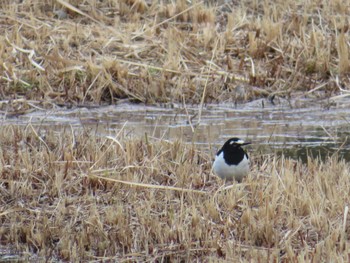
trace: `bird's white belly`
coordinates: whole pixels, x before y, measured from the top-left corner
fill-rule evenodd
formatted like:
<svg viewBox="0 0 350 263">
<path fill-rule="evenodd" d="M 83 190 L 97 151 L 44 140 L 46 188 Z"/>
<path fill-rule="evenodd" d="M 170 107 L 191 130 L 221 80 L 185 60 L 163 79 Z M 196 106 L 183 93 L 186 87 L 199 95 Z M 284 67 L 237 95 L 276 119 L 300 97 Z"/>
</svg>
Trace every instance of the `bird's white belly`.
<svg viewBox="0 0 350 263">
<path fill-rule="evenodd" d="M 220 155 L 216 156 L 215 159 L 213 166 L 213 170 L 219 177 L 223 179 L 230 180 L 234 179 L 239 182 L 241 182 L 244 177 L 248 175 L 249 171 L 249 166 L 250 162 L 248 158 L 244 155 L 244 157 L 242 161 L 237 165 L 227 165 L 223 157 L 223 152 L 221 152 Z"/>
</svg>

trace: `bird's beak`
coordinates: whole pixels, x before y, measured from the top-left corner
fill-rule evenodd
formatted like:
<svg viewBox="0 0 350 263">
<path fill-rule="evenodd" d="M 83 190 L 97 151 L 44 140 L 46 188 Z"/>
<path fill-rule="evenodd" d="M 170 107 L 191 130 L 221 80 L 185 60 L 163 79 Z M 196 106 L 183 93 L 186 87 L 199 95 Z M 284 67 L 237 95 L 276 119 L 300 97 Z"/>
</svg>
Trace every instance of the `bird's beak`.
<svg viewBox="0 0 350 263">
<path fill-rule="evenodd" d="M 251 142 L 246 142 L 239 145 L 241 145 L 242 146 L 251 144 Z"/>
</svg>

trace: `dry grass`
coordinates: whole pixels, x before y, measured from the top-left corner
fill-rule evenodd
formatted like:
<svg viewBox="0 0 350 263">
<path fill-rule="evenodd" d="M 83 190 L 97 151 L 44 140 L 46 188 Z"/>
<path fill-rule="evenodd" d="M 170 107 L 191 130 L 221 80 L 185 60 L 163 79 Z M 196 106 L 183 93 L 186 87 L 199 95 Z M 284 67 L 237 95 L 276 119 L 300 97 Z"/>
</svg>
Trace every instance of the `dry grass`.
<svg viewBox="0 0 350 263">
<path fill-rule="evenodd" d="M 49 101 L 55 103 L 113 103 L 120 99 L 126 98 L 136 102 L 154 103 L 159 102 L 185 102 L 190 103 L 243 100 L 276 94 L 287 97 L 310 91 L 315 98 L 331 96 L 338 90 L 333 78 L 339 75 L 342 87 L 350 83 L 346 77 L 349 69 L 348 40 L 348 25 L 349 9 L 345 1 L 315 1 L 296 2 L 292 0 L 277 1 L 272 5 L 265 1 L 217 1 L 211 2 L 178 0 L 174 1 L 127 0 L 113 1 L 80 0 L 32 1 L 19 1 L 3 0 L 0 4 L 0 60 L 1 84 L 0 97 L 8 99 L 20 98 Z"/>
<path fill-rule="evenodd" d="M 311 159 L 306 164 L 283 158 L 271 158 L 254 165 L 251 175 L 243 184 L 224 189 L 221 181 L 210 173 L 212 155 L 195 147 L 178 141 L 170 142 L 143 138 L 129 139 L 118 133 L 102 138 L 91 131 L 54 131 L 34 128 L 30 125 L 23 128 L 10 126 L 0 127 L 0 203 L 0 243 L 13 253 L 24 259 L 60 260 L 74 262 L 85 260 L 95 261 L 112 260 L 117 262 L 134 261 L 164 262 L 183 261 L 220 262 L 311 262 L 347 261 L 350 248 L 348 211 L 350 182 L 349 165 L 331 158 L 325 164 Z"/>
</svg>

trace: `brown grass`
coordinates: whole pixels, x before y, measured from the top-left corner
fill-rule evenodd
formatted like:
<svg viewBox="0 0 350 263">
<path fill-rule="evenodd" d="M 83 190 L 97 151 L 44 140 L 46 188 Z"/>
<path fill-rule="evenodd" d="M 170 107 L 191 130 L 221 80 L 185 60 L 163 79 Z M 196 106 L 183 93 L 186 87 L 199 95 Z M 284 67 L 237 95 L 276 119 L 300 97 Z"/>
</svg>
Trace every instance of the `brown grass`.
<svg viewBox="0 0 350 263">
<path fill-rule="evenodd" d="M 249 99 L 275 94 L 288 96 L 310 91 L 318 97 L 332 96 L 338 90 L 333 78 L 339 75 L 342 86 L 349 84 L 347 77 L 349 68 L 348 41 L 348 27 L 349 7 L 341 1 L 307 1 L 299 4 L 291 0 L 278 1 L 272 5 L 262 1 L 217 1 L 211 2 L 195 1 L 191 4 L 186 0 L 168 1 L 124 0 L 116 1 L 67 1 L 63 0 L 49 1 L 19 1 L 15 6 L 11 0 L 3 0 L 0 4 L 0 46 L 1 98 L 12 99 L 21 98 L 71 104 L 98 103 L 112 103 L 124 98 L 137 102 L 153 103 L 160 102 L 183 102 L 192 103 L 226 101 Z M 236 96 L 236 86 L 244 88 L 243 96 Z"/>
<path fill-rule="evenodd" d="M 350 180 L 348 163 L 331 158 L 324 163 L 310 159 L 306 164 L 283 158 L 271 157 L 253 165 L 251 176 L 242 184 L 224 188 L 221 181 L 211 174 L 212 154 L 191 145 L 178 141 L 170 142 L 144 138 L 127 139 L 117 132 L 109 137 L 99 136 L 91 131 L 55 131 L 35 128 L 29 125 L 25 127 L 1 126 L 0 131 L 0 221 L 0 243 L 10 255 L 16 255 L 22 260 L 102 261 L 111 260 L 119 262 L 136 261 L 267 262 L 292 262 L 323 262 L 347 260 L 350 247 L 348 227 L 349 223 L 348 212 Z"/>
</svg>

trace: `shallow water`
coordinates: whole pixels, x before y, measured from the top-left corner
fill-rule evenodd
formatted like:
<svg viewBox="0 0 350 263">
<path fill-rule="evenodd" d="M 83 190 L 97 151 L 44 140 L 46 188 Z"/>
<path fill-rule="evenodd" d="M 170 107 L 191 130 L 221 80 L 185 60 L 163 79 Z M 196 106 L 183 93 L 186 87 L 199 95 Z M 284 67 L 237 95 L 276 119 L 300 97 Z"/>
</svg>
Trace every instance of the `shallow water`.
<svg viewBox="0 0 350 263">
<path fill-rule="evenodd" d="M 231 137 L 239 137 L 252 142 L 249 150 L 259 154 L 282 153 L 288 156 L 305 160 L 307 155 L 326 157 L 336 152 L 346 160 L 350 160 L 350 144 L 349 140 L 350 112 L 347 101 L 336 104 L 327 104 L 305 99 L 301 99 L 290 102 L 286 100 L 280 100 L 273 103 L 264 99 L 243 104 L 206 104 L 201 111 L 198 105 L 193 106 L 187 105 L 148 106 L 137 104 L 121 103 L 116 105 L 87 108 L 80 107 L 75 109 L 59 108 L 47 111 L 38 111 L 12 118 L 2 117 L 2 125 L 9 124 L 26 125 L 30 123 L 34 126 L 51 127 L 57 130 L 67 126 L 77 129 L 84 127 L 96 128 L 100 135 L 114 135 L 117 130 L 123 129 L 124 134 L 128 136 L 144 136 L 146 132 L 149 137 L 161 138 L 170 140 L 181 139 L 187 142 L 195 143 L 214 152 L 225 140 Z"/>
<path fill-rule="evenodd" d="M 302 100 L 290 102 L 284 101 L 275 104 L 263 99 L 244 104 L 215 104 L 205 105 L 200 113 L 199 106 L 184 105 L 158 106 L 160 107 L 123 103 L 111 106 L 105 106 L 90 108 L 84 108 L 80 107 L 75 109 L 61 108 L 45 111 L 37 111 L 16 117 L 1 116 L 1 124 L 26 125 L 30 124 L 38 128 L 53 129 L 58 132 L 65 128 L 79 129 L 94 128 L 99 136 L 114 135 L 121 130 L 125 136 L 135 137 L 140 136 L 145 136 L 170 140 L 181 139 L 189 143 L 194 143 L 213 154 L 229 137 L 239 137 L 252 142 L 248 150 L 254 157 L 263 154 L 280 154 L 305 161 L 308 155 L 324 158 L 335 153 L 350 162 L 350 142 L 348 138 L 350 134 L 350 107 L 346 101 L 330 107 L 321 106 L 325 104 L 308 100 Z M 14 253 L 8 248 L 0 247 L 0 260 L 11 262 L 27 261 L 25 257 Z"/>
</svg>

